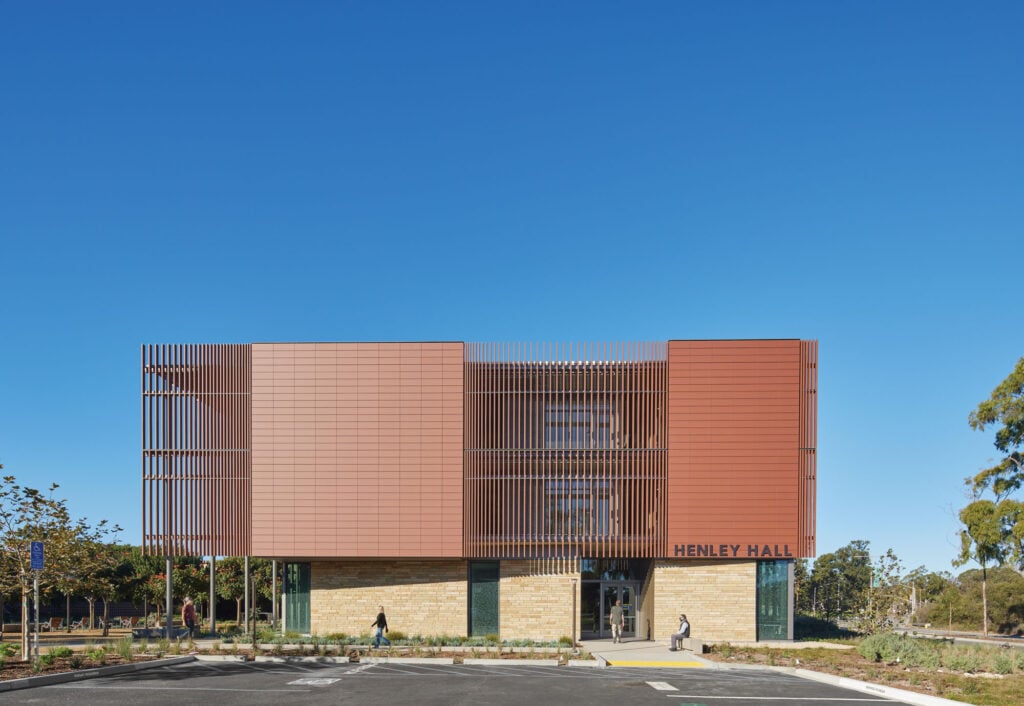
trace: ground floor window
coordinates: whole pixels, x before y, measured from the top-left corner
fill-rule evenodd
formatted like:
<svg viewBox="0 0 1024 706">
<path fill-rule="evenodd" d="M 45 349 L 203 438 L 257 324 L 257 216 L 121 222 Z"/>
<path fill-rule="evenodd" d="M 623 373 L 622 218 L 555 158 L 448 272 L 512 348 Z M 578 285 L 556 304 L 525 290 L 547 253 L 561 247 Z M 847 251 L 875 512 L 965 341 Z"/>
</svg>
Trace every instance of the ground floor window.
<svg viewBox="0 0 1024 706">
<path fill-rule="evenodd" d="M 284 578 L 285 628 L 288 632 L 304 634 L 310 634 L 310 563 L 289 563 L 285 565 Z"/>
<path fill-rule="evenodd" d="M 483 636 L 491 634 L 499 635 L 499 603 L 500 565 L 497 561 L 487 562 L 481 561 L 469 563 L 469 624 L 468 635 L 473 636 Z"/>
<path fill-rule="evenodd" d="M 790 561 L 782 560 L 778 561 L 758 561 L 757 566 L 757 640 L 783 640 L 792 639 L 790 632 L 790 610 L 791 606 Z"/>
</svg>

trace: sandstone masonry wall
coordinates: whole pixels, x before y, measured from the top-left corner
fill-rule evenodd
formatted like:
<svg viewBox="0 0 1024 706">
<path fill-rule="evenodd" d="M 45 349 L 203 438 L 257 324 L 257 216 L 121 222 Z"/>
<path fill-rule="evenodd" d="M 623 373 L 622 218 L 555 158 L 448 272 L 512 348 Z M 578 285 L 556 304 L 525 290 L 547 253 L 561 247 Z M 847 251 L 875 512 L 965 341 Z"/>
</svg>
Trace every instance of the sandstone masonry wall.
<svg viewBox="0 0 1024 706">
<path fill-rule="evenodd" d="M 652 638 L 665 641 L 678 627 L 678 615 L 686 612 L 691 626 L 691 636 L 706 641 L 716 640 L 756 641 L 756 561 L 685 560 L 656 560 L 652 585 L 657 587 L 653 601 Z"/>
<path fill-rule="evenodd" d="M 466 635 L 468 623 L 467 562 L 459 560 L 345 560 L 311 562 L 310 628 L 312 633 L 321 635 L 342 632 L 352 635 L 369 634 L 379 606 L 383 604 L 390 628 L 411 635 Z"/>
<path fill-rule="evenodd" d="M 576 636 L 579 636 L 580 574 L 576 571 L 566 571 L 564 567 L 550 567 L 546 570 L 540 570 L 537 562 L 505 560 L 500 564 L 500 631 L 502 639 L 556 640 L 563 636 L 569 636 L 575 624 Z M 575 579 L 576 615 L 573 615 L 573 579 Z"/>
</svg>

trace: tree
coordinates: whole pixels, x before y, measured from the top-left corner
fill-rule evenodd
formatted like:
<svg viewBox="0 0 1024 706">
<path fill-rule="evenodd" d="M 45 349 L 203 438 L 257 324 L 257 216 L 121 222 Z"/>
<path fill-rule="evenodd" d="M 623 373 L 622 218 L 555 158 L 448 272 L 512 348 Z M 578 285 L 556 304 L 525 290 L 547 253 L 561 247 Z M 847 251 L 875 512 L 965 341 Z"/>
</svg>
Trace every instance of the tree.
<svg viewBox="0 0 1024 706">
<path fill-rule="evenodd" d="M 216 570 L 216 579 L 217 595 L 222 598 L 236 601 L 236 620 L 241 624 L 243 619 L 241 606 L 245 596 L 244 557 L 225 557 L 218 562 Z M 249 566 L 250 572 L 250 592 L 254 587 L 258 594 L 268 599 L 272 598 L 271 578 L 272 570 L 272 563 L 266 559 L 250 558 Z M 255 610 L 255 605 L 250 608 Z"/>
<path fill-rule="evenodd" d="M 53 493 L 59 486 L 54 484 L 45 492 L 19 485 L 14 476 L 4 476 L 0 482 L 0 592 L 20 591 L 22 608 L 22 659 L 29 659 L 28 623 L 29 611 L 29 597 L 35 576 L 31 568 L 31 542 L 36 541 L 44 542 L 46 557 L 44 568 L 37 576 L 43 593 L 55 586 L 60 577 L 68 572 L 79 528 L 72 524 L 64 500 L 54 498 Z"/>
<path fill-rule="evenodd" d="M 814 563 L 809 590 L 812 596 L 813 612 L 824 616 L 826 620 L 858 613 L 866 606 L 872 571 L 870 563 L 869 542 L 862 540 L 855 540 L 831 553 L 819 556 Z"/>
<path fill-rule="evenodd" d="M 197 605 L 197 609 L 209 599 L 208 565 L 197 557 L 178 557 L 172 567 L 172 594 L 177 597 L 191 597 Z M 139 591 L 146 601 L 154 603 L 159 613 L 164 614 L 169 608 L 173 610 L 173 606 L 166 606 L 166 574 L 163 569 L 149 575 Z"/>
<path fill-rule="evenodd" d="M 872 583 L 869 590 L 869 598 L 858 620 L 858 630 L 869 634 L 890 629 L 895 626 L 905 623 L 910 611 L 911 584 L 902 577 L 902 565 L 891 548 L 877 560 L 872 570 Z"/>
<path fill-rule="evenodd" d="M 241 604 L 244 598 L 245 585 L 244 572 L 244 560 L 240 557 L 225 557 L 218 561 L 215 571 L 215 581 L 217 596 L 227 600 L 234 600 L 236 604 L 236 620 L 240 626 L 243 620 Z"/>
<path fill-rule="evenodd" d="M 984 431 L 987 427 L 996 426 L 994 445 L 1003 456 L 997 463 L 966 480 L 972 500 L 971 505 L 982 501 L 986 494 L 991 493 L 993 507 L 973 510 L 967 514 L 975 519 L 980 515 L 992 515 L 991 521 L 998 525 L 1000 536 L 998 553 L 1002 559 L 1010 562 L 1019 572 L 1024 573 L 1024 503 L 1014 497 L 1024 485 L 1024 456 L 1021 451 L 1024 446 L 1024 358 L 1020 358 L 1007 378 L 969 416 L 968 421 L 972 429 Z"/>
<path fill-rule="evenodd" d="M 988 636 L 987 566 L 991 563 L 1002 565 L 1005 554 L 1003 539 L 1002 523 L 998 514 L 996 504 L 988 500 L 976 500 L 960 511 L 960 518 L 965 527 L 960 533 L 961 543 L 961 552 L 953 563 L 958 567 L 972 560 L 977 561 L 982 568 L 983 633 Z"/>
<path fill-rule="evenodd" d="M 83 539 L 80 545 L 78 569 L 76 587 L 89 604 L 89 626 L 91 630 L 95 622 L 95 600 L 103 600 L 103 635 L 107 636 L 109 629 L 109 602 L 119 595 L 123 595 L 125 585 L 132 569 L 128 547 L 114 543 L 106 543 L 101 540 L 107 533 L 104 522 L 99 527 Z"/>
</svg>

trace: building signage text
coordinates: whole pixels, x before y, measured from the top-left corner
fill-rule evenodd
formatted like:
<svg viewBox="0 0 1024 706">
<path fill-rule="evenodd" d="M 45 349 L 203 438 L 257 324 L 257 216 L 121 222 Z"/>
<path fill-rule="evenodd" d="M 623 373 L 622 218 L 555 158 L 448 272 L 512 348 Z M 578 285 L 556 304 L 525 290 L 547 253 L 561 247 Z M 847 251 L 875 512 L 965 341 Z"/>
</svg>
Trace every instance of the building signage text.
<svg viewBox="0 0 1024 706">
<path fill-rule="evenodd" d="M 782 558 L 793 557 L 788 544 L 675 544 L 674 549 L 674 557 L 689 557 L 748 558 L 752 557 L 765 558 Z"/>
</svg>

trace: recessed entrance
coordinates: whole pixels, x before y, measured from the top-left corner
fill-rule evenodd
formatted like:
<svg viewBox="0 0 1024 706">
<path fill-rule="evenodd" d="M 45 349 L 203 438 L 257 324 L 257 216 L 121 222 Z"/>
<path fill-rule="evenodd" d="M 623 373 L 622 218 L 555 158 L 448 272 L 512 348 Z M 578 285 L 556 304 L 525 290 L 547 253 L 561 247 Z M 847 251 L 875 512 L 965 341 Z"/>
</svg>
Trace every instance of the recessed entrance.
<svg viewBox="0 0 1024 706">
<path fill-rule="evenodd" d="M 618 600 L 622 601 L 624 621 L 623 638 L 636 637 L 637 597 L 639 590 L 639 581 L 583 581 L 581 589 L 581 639 L 595 639 L 612 637 L 609 619 L 612 609 Z"/>
</svg>

